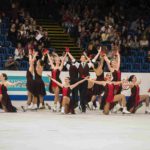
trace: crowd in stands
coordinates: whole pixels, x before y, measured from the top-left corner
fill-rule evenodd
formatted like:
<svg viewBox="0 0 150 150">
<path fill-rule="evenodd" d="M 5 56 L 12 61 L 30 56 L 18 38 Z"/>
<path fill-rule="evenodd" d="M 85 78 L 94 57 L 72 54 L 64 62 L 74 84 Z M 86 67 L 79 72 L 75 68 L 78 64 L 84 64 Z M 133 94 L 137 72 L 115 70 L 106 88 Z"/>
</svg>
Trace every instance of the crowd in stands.
<svg viewBox="0 0 150 150">
<path fill-rule="evenodd" d="M 28 57 L 29 51 L 35 49 L 33 50 L 38 51 L 38 57 L 40 58 L 42 57 L 42 53 L 45 48 L 50 48 L 50 39 L 48 35 L 48 32 L 41 27 L 43 26 L 38 25 L 35 19 L 31 17 L 29 12 L 25 9 L 20 7 L 18 2 L 12 2 L 10 11 L 5 14 L 2 10 L 0 17 L 0 23 L 2 23 L 6 26 L 3 28 L 8 30 L 3 34 L 3 37 L 5 37 L 8 43 L 8 45 L 0 45 L 3 47 L 7 46 L 8 47 L 14 48 L 13 53 L 10 54 L 8 51 L 8 53 L 4 67 L 9 70 L 18 70 L 20 60 L 21 61 L 28 61 Z M 9 62 L 13 62 L 11 61 L 15 61 L 14 65 L 12 65 L 10 66 Z M 7 22 L 1 22 L 5 19 L 7 19 Z"/>
<path fill-rule="evenodd" d="M 150 29 L 150 22 L 149 13 L 147 13 L 147 8 L 146 4 L 141 6 L 143 9 L 139 8 L 140 6 L 136 7 L 136 3 L 134 6 L 128 4 L 125 0 L 123 4 L 118 4 L 122 2 L 117 1 L 117 4 L 110 0 L 110 6 L 108 0 L 105 6 L 105 2 L 99 1 L 87 1 L 87 3 L 83 0 L 79 1 L 71 1 L 67 1 L 61 7 L 60 15 L 62 16 L 62 25 L 67 33 L 74 37 L 77 37 L 77 44 L 83 49 L 91 50 L 91 46 L 94 50 L 99 44 L 106 45 L 109 50 L 111 44 L 116 45 L 120 47 L 121 53 L 128 55 L 128 51 L 131 49 L 148 49 L 149 45 L 150 35 L 149 37 Z M 95 50 L 92 52 L 95 53 Z"/>
<path fill-rule="evenodd" d="M 34 49 L 39 52 L 39 57 L 43 56 L 42 55 L 42 50 L 45 48 L 49 48 L 50 46 L 50 39 L 48 36 L 48 32 L 44 30 L 43 30 L 42 26 L 37 25 L 37 22 L 30 16 L 29 12 L 25 10 L 22 8 L 16 8 L 16 12 L 17 11 L 15 15 L 13 15 L 10 21 L 10 28 L 8 32 L 8 38 L 12 43 L 13 46 L 16 47 L 15 52 L 15 60 L 20 60 L 24 59 L 26 60 L 28 56 L 29 49 Z M 12 4 L 12 7 L 18 7 L 18 5 L 16 4 Z"/>
<path fill-rule="evenodd" d="M 48 17 L 52 15 L 57 15 L 58 18 L 61 18 L 61 23 L 66 33 L 70 34 L 70 36 L 74 38 L 78 46 L 82 49 L 87 51 L 88 56 L 93 55 L 94 56 L 97 52 L 97 46 L 102 45 L 104 50 L 111 54 L 113 50 L 119 50 L 123 56 L 130 56 L 130 50 L 147 50 L 146 55 L 148 56 L 146 60 L 150 61 L 150 54 L 149 50 L 150 42 L 150 21 L 148 7 L 147 5 L 140 2 L 140 5 L 131 5 L 129 1 L 125 0 L 120 2 L 113 3 L 115 2 L 112 0 L 108 0 L 107 3 L 104 1 L 70 0 L 66 0 L 60 2 L 58 6 L 58 1 L 52 8 L 58 10 L 58 14 L 49 14 Z M 17 1 L 11 3 L 11 7 L 8 14 L 5 14 L 3 10 L 0 15 L 0 21 L 1 27 L 5 21 L 6 30 L 1 30 L 1 34 L 7 35 L 5 46 L 10 47 L 14 47 L 15 49 L 11 56 L 7 56 L 6 61 L 4 66 L 7 70 L 8 68 L 7 62 L 10 62 L 9 58 L 10 60 L 12 57 L 15 65 L 14 70 L 19 69 L 19 65 L 21 61 L 28 61 L 28 56 L 29 50 L 33 49 L 39 53 L 39 58 L 43 57 L 42 56 L 43 50 L 51 48 L 51 43 L 50 38 L 47 31 L 43 29 L 31 15 L 27 9 L 21 7 Z M 40 1 L 41 8 L 51 3 L 47 1 Z M 3 45 L 0 40 L 1 48 Z M 145 56 L 145 52 L 143 55 Z"/>
</svg>

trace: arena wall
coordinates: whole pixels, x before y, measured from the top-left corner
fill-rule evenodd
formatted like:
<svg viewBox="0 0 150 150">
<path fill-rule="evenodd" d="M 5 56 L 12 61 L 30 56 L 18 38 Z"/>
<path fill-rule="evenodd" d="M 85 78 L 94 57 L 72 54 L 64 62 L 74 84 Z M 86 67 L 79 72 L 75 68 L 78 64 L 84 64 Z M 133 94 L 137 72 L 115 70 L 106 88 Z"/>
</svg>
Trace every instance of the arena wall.
<svg viewBox="0 0 150 150">
<path fill-rule="evenodd" d="M 8 92 L 10 95 L 12 100 L 25 100 L 27 99 L 26 82 L 26 72 L 24 71 L 5 71 L 1 70 L 0 73 L 6 73 L 8 76 L 8 80 L 12 82 L 21 81 L 21 83 L 19 85 L 11 87 L 8 88 Z M 128 77 L 133 74 L 137 76 L 138 80 L 141 80 L 140 90 L 140 94 L 146 94 L 150 94 L 150 93 L 148 93 L 148 89 L 150 88 L 150 73 L 122 73 L 122 79 L 124 79 Z M 50 71 L 48 72 L 44 71 L 43 74 L 43 79 L 45 83 L 49 83 L 50 82 L 48 76 L 46 75 L 51 73 Z M 48 86 L 46 86 L 47 96 L 45 96 L 45 100 L 52 100 L 53 98 L 53 94 L 48 92 Z M 63 82 L 63 78 L 69 76 L 68 73 L 69 72 L 61 72 L 61 73 L 60 77 Z M 130 90 L 123 90 L 125 91 L 121 92 L 127 96 L 131 95 L 130 94 Z M 95 73 L 93 72 L 90 73 L 91 78 L 95 78 Z"/>
</svg>

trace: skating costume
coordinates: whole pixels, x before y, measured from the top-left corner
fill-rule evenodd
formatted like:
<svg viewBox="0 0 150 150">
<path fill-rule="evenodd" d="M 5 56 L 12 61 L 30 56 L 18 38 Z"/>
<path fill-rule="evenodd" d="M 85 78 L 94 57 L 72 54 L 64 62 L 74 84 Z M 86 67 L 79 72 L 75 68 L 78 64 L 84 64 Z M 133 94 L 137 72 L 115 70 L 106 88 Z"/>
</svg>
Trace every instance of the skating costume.
<svg viewBox="0 0 150 150">
<path fill-rule="evenodd" d="M 3 85 L 1 85 L 2 97 L 1 104 L 2 109 L 3 107 L 2 106 L 4 106 L 7 112 L 17 112 L 17 108 L 12 105 L 10 98 L 7 92 L 7 87 Z"/>
<path fill-rule="evenodd" d="M 37 92 L 36 94 L 35 85 L 35 79 L 34 81 L 32 73 L 28 70 L 27 69 L 26 77 L 27 81 L 26 86 L 27 90 L 33 94 L 35 96 L 39 95 L 38 94 Z"/>
<path fill-rule="evenodd" d="M 87 102 L 90 102 L 93 95 L 93 86 L 92 88 L 88 88 L 87 91 Z"/>
<path fill-rule="evenodd" d="M 75 63 L 76 62 L 72 63 L 68 66 L 71 66 L 68 68 L 69 72 L 70 82 L 71 85 L 77 82 L 78 82 L 78 68 L 74 65 Z M 70 105 L 72 112 L 74 112 L 74 108 L 78 105 L 78 86 L 76 87 L 75 88 L 71 90 L 72 95 L 70 101 Z"/>
<path fill-rule="evenodd" d="M 104 86 L 102 85 L 94 84 L 93 90 L 93 94 L 96 95 L 101 95 L 102 94 L 104 90 Z M 104 71 L 101 75 L 97 76 L 96 81 L 104 81 Z"/>
<path fill-rule="evenodd" d="M 0 96 L 2 93 L 2 85 L 0 83 Z"/>
<path fill-rule="evenodd" d="M 61 81 L 59 77 L 60 75 L 60 70 L 58 69 L 53 69 L 51 74 L 52 78 L 58 81 L 58 82 L 62 82 Z M 50 81 L 49 88 L 50 93 L 53 93 L 53 90 L 51 89 L 58 87 L 58 86 L 54 81 Z"/>
<path fill-rule="evenodd" d="M 71 90 L 70 87 L 63 87 L 62 90 L 62 96 L 64 97 L 65 96 L 70 97 Z"/>
<path fill-rule="evenodd" d="M 111 81 L 121 81 L 121 74 L 120 70 L 116 71 L 118 70 L 114 70 L 113 74 L 112 72 L 113 80 Z M 120 94 L 122 90 L 122 86 L 120 85 L 115 85 L 115 91 L 114 89 L 115 95 Z"/>
<path fill-rule="evenodd" d="M 129 111 L 132 107 L 133 108 L 137 107 L 140 101 L 140 94 L 139 96 L 140 89 L 138 85 L 136 86 L 134 85 L 132 89 L 131 87 L 131 94 L 127 102 L 127 108 Z"/>
<path fill-rule="evenodd" d="M 42 76 L 37 73 L 36 68 L 34 72 L 35 72 L 35 90 L 38 95 L 40 95 L 45 96 L 46 94 L 45 85 L 42 79 Z"/>
<path fill-rule="evenodd" d="M 104 93 L 105 93 L 102 99 L 101 106 L 102 111 L 104 107 L 106 102 L 111 103 L 111 105 L 114 101 L 114 95 L 115 85 L 113 84 L 109 84 L 107 83 L 105 87 Z"/>
</svg>

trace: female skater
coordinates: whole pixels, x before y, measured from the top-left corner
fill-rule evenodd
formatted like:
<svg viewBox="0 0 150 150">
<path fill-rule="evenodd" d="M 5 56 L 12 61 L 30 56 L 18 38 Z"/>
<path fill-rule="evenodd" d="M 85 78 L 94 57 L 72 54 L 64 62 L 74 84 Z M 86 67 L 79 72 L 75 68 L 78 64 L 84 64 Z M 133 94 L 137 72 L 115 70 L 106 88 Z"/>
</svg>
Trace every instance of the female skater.
<svg viewBox="0 0 150 150">
<path fill-rule="evenodd" d="M 62 71 L 64 64 L 65 59 L 67 54 L 66 53 L 62 60 L 62 63 L 59 57 L 55 57 L 54 62 L 53 61 L 49 54 L 47 54 L 51 67 L 52 71 L 51 74 L 52 78 L 60 82 L 60 80 L 59 75 L 60 77 L 60 72 Z M 53 92 L 55 96 L 54 99 L 54 104 L 53 111 L 59 111 L 60 108 L 59 95 L 60 90 L 58 85 L 53 81 L 51 82 L 50 82 L 49 86 L 49 90 L 52 94 Z"/>
<path fill-rule="evenodd" d="M 96 75 L 96 81 L 104 81 L 104 77 L 103 66 L 104 61 L 103 57 L 100 57 L 101 51 L 101 47 L 100 47 L 97 54 L 92 61 L 86 56 L 89 61 L 90 62 L 92 63 L 92 67 Z M 93 109 L 93 103 L 95 102 L 97 94 L 99 97 L 99 104 L 101 101 L 101 94 L 103 93 L 104 89 L 103 85 L 100 85 L 94 84 L 93 91 L 93 95 L 90 102 L 88 104 L 89 108 L 92 109 Z M 99 62 L 101 63 L 96 62 L 96 61 L 98 58 L 99 56 L 101 61 Z"/>
<path fill-rule="evenodd" d="M 36 57 L 38 54 L 37 52 L 33 55 L 31 51 L 29 53 L 29 69 L 27 70 L 26 77 L 27 81 L 26 85 L 28 93 L 28 98 L 26 106 L 25 110 L 26 109 L 28 109 L 33 107 L 34 106 L 30 103 L 35 101 L 33 100 L 36 99 L 37 95 L 37 93 L 35 91 L 35 82 L 34 82 L 35 80 L 33 79 L 34 71 L 34 65 Z M 23 107 L 22 107 L 23 109 L 25 108 Z"/>
<path fill-rule="evenodd" d="M 140 95 L 140 89 L 139 84 L 140 86 L 141 81 L 137 81 L 137 79 L 135 75 L 131 75 L 128 80 L 130 82 L 129 85 L 129 86 L 131 90 L 131 94 L 128 100 L 127 104 L 127 108 L 131 113 L 135 113 L 137 109 L 138 109 L 140 104 L 143 102 L 145 102 L 146 106 L 145 113 L 150 113 L 149 104 L 150 99 L 148 95 Z"/>
<path fill-rule="evenodd" d="M 120 64 L 120 55 L 118 51 L 117 51 L 112 61 L 111 62 L 105 54 L 104 59 L 106 61 L 108 68 L 112 74 L 113 78 L 113 81 L 121 81 L 121 77 Z M 122 86 L 118 85 L 115 85 L 115 94 L 120 94 L 122 89 Z"/>
<path fill-rule="evenodd" d="M 70 101 L 70 96 L 71 90 L 78 86 L 78 85 L 82 83 L 88 79 L 88 77 L 85 78 L 79 81 L 74 84 L 70 85 L 70 81 L 69 77 L 66 77 L 64 81 L 64 84 L 61 83 L 51 77 L 50 77 L 52 81 L 56 83 L 58 86 L 62 88 L 62 102 L 61 113 L 64 114 L 65 114 L 69 113 L 70 109 L 69 107 Z"/>
<path fill-rule="evenodd" d="M 36 92 L 38 96 L 36 97 L 39 98 L 39 103 L 40 101 L 39 107 L 40 109 L 44 109 L 45 108 L 44 103 L 44 97 L 46 94 L 45 85 L 43 80 L 42 79 L 42 74 L 44 65 L 44 61 L 40 59 L 39 59 L 36 64 L 36 67 L 34 68 L 35 80 L 35 92 Z M 35 101 L 36 105 L 34 107 L 36 110 L 37 106 L 37 99 Z"/>
<path fill-rule="evenodd" d="M 12 105 L 11 101 L 7 92 L 7 87 L 10 86 L 14 86 L 20 83 L 19 81 L 14 83 L 12 83 L 6 80 L 8 79 L 8 78 L 6 74 L 4 73 L 3 72 L 0 76 L 0 106 L 3 110 L 5 112 L 17 112 L 17 108 Z"/>
<path fill-rule="evenodd" d="M 127 111 L 126 106 L 126 99 L 124 95 L 123 94 L 119 94 L 115 95 L 114 93 L 115 87 L 115 85 L 120 85 L 124 82 L 118 81 L 119 82 L 113 81 L 112 81 L 111 77 L 112 79 L 112 77 L 110 73 L 107 73 L 105 79 L 107 81 L 99 81 L 89 80 L 97 84 L 102 85 L 105 87 L 104 96 L 104 97 L 101 103 L 101 107 L 104 111 L 104 114 L 109 114 L 110 106 L 110 104 L 117 102 L 120 102 L 121 103 L 123 107 L 123 111 L 121 111 L 125 114 L 129 114 L 130 112 Z"/>
</svg>

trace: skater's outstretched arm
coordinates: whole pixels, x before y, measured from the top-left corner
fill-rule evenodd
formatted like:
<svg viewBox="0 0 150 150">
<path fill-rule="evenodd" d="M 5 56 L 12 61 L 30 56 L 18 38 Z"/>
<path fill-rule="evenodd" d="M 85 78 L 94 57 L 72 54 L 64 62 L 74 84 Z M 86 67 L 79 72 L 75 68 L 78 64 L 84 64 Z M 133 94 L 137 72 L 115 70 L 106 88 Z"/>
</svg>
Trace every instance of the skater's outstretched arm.
<svg viewBox="0 0 150 150">
<path fill-rule="evenodd" d="M 8 81 L 6 82 L 6 86 L 14 86 L 19 84 L 23 82 L 18 81 L 13 83 Z"/>
<path fill-rule="evenodd" d="M 108 68 L 110 71 L 111 72 L 115 71 L 114 70 L 111 66 L 110 63 L 110 61 L 106 55 L 104 57 L 105 62 L 106 61 Z"/>
<path fill-rule="evenodd" d="M 101 46 L 98 50 L 98 51 L 97 55 L 93 58 L 92 62 L 94 62 L 99 58 L 101 51 Z"/>
<path fill-rule="evenodd" d="M 92 82 L 93 82 L 93 83 L 105 86 L 108 82 L 104 81 L 97 81 L 90 79 L 88 80 Z"/>
<path fill-rule="evenodd" d="M 62 88 L 63 88 L 63 84 L 54 79 L 49 75 L 48 75 L 52 81 L 56 83 L 56 84 Z"/>
<path fill-rule="evenodd" d="M 117 70 L 121 69 L 120 68 L 120 55 L 118 51 L 117 50 L 116 56 L 117 54 Z"/>
<path fill-rule="evenodd" d="M 49 54 L 47 54 L 48 58 L 50 64 L 52 69 L 55 67 L 53 63 L 53 61 Z"/>
<path fill-rule="evenodd" d="M 59 70 L 62 71 L 64 64 L 65 61 L 67 56 L 67 53 L 65 53 L 64 57 L 62 59 L 61 66 L 60 64 Z"/>
<path fill-rule="evenodd" d="M 80 84 L 87 80 L 89 77 L 87 77 L 79 81 L 74 84 L 73 83 L 70 87 L 70 89 L 72 89 L 76 87 Z"/>
<path fill-rule="evenodd" d="M 76 60 L 75 59 L 70 52 L 67 52 L 68 55 L 72 62 Z"/>
</svg>

